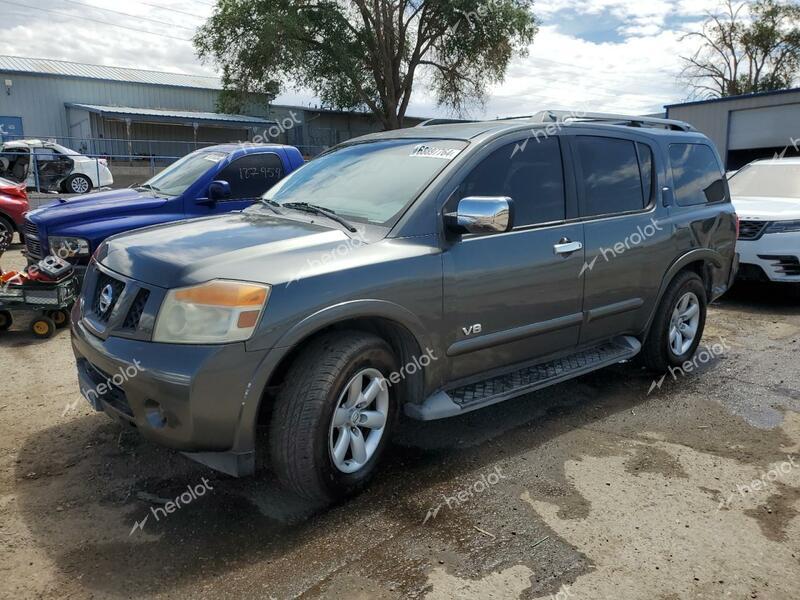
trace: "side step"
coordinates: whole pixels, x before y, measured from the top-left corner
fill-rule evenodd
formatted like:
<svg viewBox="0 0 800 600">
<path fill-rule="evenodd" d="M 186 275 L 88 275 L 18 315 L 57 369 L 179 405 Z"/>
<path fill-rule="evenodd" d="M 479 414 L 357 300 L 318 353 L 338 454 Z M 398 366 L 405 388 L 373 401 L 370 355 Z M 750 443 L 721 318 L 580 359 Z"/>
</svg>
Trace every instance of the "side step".
<svg viewBox="0 0 800 600">
<path fill-rule="evenodd" d="M 562 382 L 632 358 L 641 351 L 641 343 L 631 336 L 624 336 L 588 349 L 549 362 L 527 366 L 505 374 L 491 377 L 482 381 L 438 392 L 428 398 L 422 404 L 405 404 L 405 415 L 423 421 L 440 419 L 459 415 Z"/>
</svg>

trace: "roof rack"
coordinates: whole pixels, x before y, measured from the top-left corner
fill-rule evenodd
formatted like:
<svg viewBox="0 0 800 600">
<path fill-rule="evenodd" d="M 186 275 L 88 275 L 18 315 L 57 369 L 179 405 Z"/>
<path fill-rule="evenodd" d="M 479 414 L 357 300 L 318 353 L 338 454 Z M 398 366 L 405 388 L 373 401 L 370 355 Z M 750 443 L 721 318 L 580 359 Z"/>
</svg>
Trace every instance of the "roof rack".
<svg viewBox="0 0 800 600">
<path fill-rule="evenodd" d="M 474 120 L 470 120 L 443 118 L 431 118 L 420 123 L 415 126 L 418 127 L 425 127 L 437 125 L 454 124 L 462 124 L 466 123 L 481 122 Z"/>
<path fill-rule="evenodd" d="M 688 132 L 697 131 L 691 124 L 681 121 L 670 119 L 642 116 L 637 116 L 608 113 L 595 113 L 575 111 L 553 110 L 545 110 L 532 115 L 531 120 L 544 123 L 548 122 L 563 123 L 568 121 L 591 122 L 602 122 L 626 125 L 632 127 L 661 127 L 672 130 Z"/>
</svg>

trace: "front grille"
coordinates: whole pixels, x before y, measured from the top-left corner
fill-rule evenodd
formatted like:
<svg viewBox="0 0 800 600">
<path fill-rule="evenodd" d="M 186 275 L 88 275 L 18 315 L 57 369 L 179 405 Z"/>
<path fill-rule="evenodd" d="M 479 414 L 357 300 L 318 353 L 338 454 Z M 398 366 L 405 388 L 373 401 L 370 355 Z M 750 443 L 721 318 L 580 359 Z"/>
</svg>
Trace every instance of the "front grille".
<svg viewBox="0 0 800 600">
<path fill-rule="evenodd" d="M 149 290 L 140 289 L 127 315 L 123 324 L 123 328 L 133 330 L 137 329 L 142 315 L 150 294 Z"/>
<path fill-rule="evenodd" d="M 97 283 L 93 297 L 92 310 L 100 322 L 107 323 L 110 316 L 125 286 L 123 282 L 113 278 L 101 272 L 98 272 Z M 100 308 L 101 296 L 105 288 L 110 285 L 112 289 L 112 301 L 104 312 Z"/>
<path fill-rule="evenodd" d="M 800 259 L 794 256 L 780 255 L 758 255 L 763 260 L 772 261 L 771 266 L 777 271 L 788 276 L 800 276 Z"/>
<path fill-rule="evenodd" d="M 740 225 L 739 240 L 756 240 L 760 238 L 769 224 L 769 222 L 759 221 L 740 221 Z"/>
<path fill-rule="evenodd" d="M 27 219 L 25 219 L 23 226 L 23 231 L 25 239 L 26 247 L 29 256 L 39 259 L 43 258 L 42 248 L 38 228 L 34 223 Z"/>
</svg>

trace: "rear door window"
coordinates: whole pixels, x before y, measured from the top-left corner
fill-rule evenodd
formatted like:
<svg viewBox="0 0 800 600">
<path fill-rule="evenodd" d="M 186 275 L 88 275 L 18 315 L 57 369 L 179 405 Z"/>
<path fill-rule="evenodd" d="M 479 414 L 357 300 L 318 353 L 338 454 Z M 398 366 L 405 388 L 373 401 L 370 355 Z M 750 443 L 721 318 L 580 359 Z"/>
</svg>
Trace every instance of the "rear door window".
<svg viewBox="0 0 800 600">
<path fill-rule="evenodd" d="M 714 152 L 709 146 L 702 144 L 671 144 L 669 150 L 675 198 L 679 206 L 688 206 L 724 200 L 726 196 L 722 170 Z"/>
<path fill-rule="evenodd" d="M 257 153 L 238 158 L 223 168 L 215 179 L 227 181 L 231 188 L 230 200 L 245 199 L 255 199 L 260 197 L 275 184 L 283 178 L 284 173 L 282 160 L 276 153 Z"/>
<path fill-rule="evenodd" d="M 641 168 L 636 143 L 630 140 L 616 138 L 587 136 L 576 136 L 576 147 L 579 166 L 579 181 L 582 199 L 582 216 L 586 217 L 628 212 L 641 210 L 649 204 L 650 194 L 645 193 L 645 188 L 652 188 L 652 153 L 646 145 L 642 144 L 643 164 Z"/>
</svg>

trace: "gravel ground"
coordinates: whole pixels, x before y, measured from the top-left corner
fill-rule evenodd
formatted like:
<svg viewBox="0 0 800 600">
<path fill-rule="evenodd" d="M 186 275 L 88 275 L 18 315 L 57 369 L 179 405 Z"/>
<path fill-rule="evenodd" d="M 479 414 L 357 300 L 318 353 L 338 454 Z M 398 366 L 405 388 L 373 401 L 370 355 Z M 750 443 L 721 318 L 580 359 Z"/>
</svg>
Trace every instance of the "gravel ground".
<svg viewBox="0 0 800 600">
<path fill-rule="evenodd" d="M 48 341 L 34 341 L 23 319 L 0 338 L 0 597 L 5 598 L 486 598 L 631 599 L 724 598 L 795 599 L 800 593 L 800 307 L 780 287 L 739 288 L 711 309 L 704 344 L 691 372 L 677 372 L 660 380 L 627 363 L 453 420 L 429 423 L 404 422 L 380 475 L 364 494 L 332 509 L 319 510 L 278 489 L 268 473 L 255 480 L 235 480 L 195 464 L 176 453 L 142 441 L 137 434 L 92 411 L 79 395 L 67 330 Z M 181 497 L 189 485 L 196 490 L 178 511 L 159 514 L 163 500 Z M 5 269 L 22 263 L 18 247 L 1 259 Z"/>
</svg>

